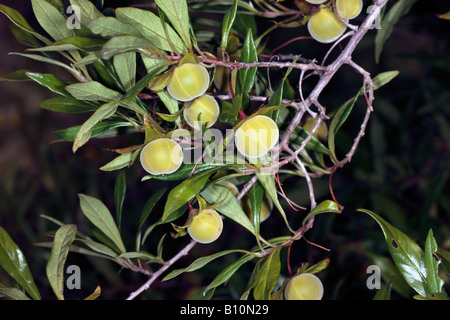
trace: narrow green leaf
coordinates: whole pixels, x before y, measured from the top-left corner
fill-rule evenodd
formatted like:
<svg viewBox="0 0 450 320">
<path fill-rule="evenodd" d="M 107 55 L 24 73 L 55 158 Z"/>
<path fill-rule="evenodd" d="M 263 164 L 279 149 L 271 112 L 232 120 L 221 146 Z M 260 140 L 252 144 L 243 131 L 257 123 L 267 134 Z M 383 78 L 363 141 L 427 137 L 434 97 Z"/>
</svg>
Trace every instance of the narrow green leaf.
<svg viewBox="0 0 450 320">
<path fill-rule="evenodd" d="M 435 239 L 433 235 L 433 231 L 430 229 L 426 240 L 425 247 L 425 266 L 428 272 L 426 277 L 429 290 L 430 294 L 443 293 L 443 289 L 444 281 L 439 275 L 439 268 L 440 260 L 438 256 L 436 255 L 438 247 Z"/>
<path fill-rule="evenodd" d="M 77 83 L 69 85 L 65 87 L 68 92 L 75 98 L 79 100 L 111 102 L 120 100 L 122 96 L 120 93 L 105 86 L 99 82 L 95 81 L 88 81 L 90 82 Z"/>
<path fill-rule="evenodd" d="M 239 1 L 235 0 L 232 6 L 228 9 L 223 21 L 222 28 L 221 43 L 220 47 L 225 50 L 226 50 L 228 43 L 228 39 L 230 32 L 235 20 Z"/>
<path fill-rule="evenodd" d="M 50 257 L 47 264 L 46 269 L 46 274 L 50 284 L 56 296 L 60 300 L 64 300 L 64 267 L 67 256 L 71 245 L 74 240 L 78 228 L 74 225 L 64 225 L 57 230 L 53 241 L 53 245 Z"/>
<path fill-rule="evenodd" d="M 12 52 L 9 54 L 22 56 L 28 58 L 38 61 L 51 64 L 62 67 L 67 70 L 73 74 L 77 73 L 69 66 L 57 60 L 47 57 L 41 55 L 33 54 L 29 54 Z"/>
<path fill-rule="evenodd" d="M 73 32 L 67 25 L 67 21 L 65 17 L 59 12 L 59 10 L 45 0 L 31 0 L 32 5 L 34 14 L 39 23 L 46 32 L 56 41 L 64 39 L 73 36 Z"/>
<path fill-rule="evenodd" d="M 237 82 L 236 93 L 241 94 L 248 93 L 253 87 L 257 70 L 257 68 L 248 68 L 239 69 L 237 76 Z M 243 46 L 241 54 L 240 61 L 248 63 L 257 62 L 258 60 L 258 54 L 257 49 L 255 45 L 251 28 L 247 33 Z"/>
<path fill-rule="evenodd" d="M 337 204 L 333 201 L 329 200 L 324 200 L 324 201 L 318 204 L 304 219 L 301 225 L 305 225 L 308 220 L 309 220 L 314 216 L 323 213 L 327 212 L 330 213 L 342 213 L 339 209 Z"/>
<path fill-rule="evenodd" d="M 139 220 L 138 231 L 140 232 L 145 222 L 150 214 L 157 203 L 161 198 L 166 191 L 168 187 L 164 187 L 155 192 L 146 202 L 142 211 L 141 216 Z"/>
<path fill-rule="evenodd" d="M 391 293 L 392 283 L 390 280 L 387 285 L 383 285 L 379 290 L 378 289 L 373 299 L 374 300 L 390 300 L 391 298 Z"/>
<path fill-rule="evenodd" d="M 90 21 L 92 21 L 98 18 L 103 17 L 103 15 L 95 6 L 91 1 L 85 0 L 70 0 L 71 5 L 74 6 L 78 7 L 80 11 L 80 17 L 81 15 L 80 22 L 84 25 L 88 25 Z"/>
<path fill-rule="evenodd" d="M 26 74 L 29 78 L 50 90 L 51 91 L 65 97 L 70 97 L 70 96 L 69 92 L 65 89 L 65 87 L 68 83 L 61 80 L 57 78 L 52 74 L 44 74 L 33 72 L 27 72 Z"/>
<path fill-rule="evenodd" d="M 117 175 L 114 188 L 114 198 L 116 210 L 116 224 L 118 225 L 119 231 L 121 227 L 123 205 L 125 197 L 126 189 L 126 179 L 125 172 L 124 170 L 120 170 Z"/>
<path fill-rule="evenodd" d="M 269 255 L 261 266 L 254 289 L 253 288 L 253 293 L 255 300 L 269 300 L 272 292 L 279 278 L 280 274 L 281 267 L 280 258 L 280 248 L 276 248 Z"/>
<path fill-rule="evenodd" d="M 161 8 L 171 23 L 174 28 L 183 40 L 186 47 L 191 48 L 192 46 L 190 37 L 189 24 L 189 15 L 188 8 L 186 0 L 155 0 L 156 5 Z"/>
<path fill-rule="evenodd" d="M 47 110 L 55 112 L 73 114 L 83 113 L 95 111 L 97 107 L 83 101 L 76 99 L 72 97 L 60 96 L 62 97 L 56 97 L 45 100 L 41 102 L 40 107 Z"/>
<path fill-rule="evenodd" d="M 0 225 L 0 265 L 34 300 L 40 300 L 41 298 L 39 291 L 36 286 L 25 257 L 23 253 L 6 231 Z"/>
<path fill-rule="evenodd" d="M 180 184 L 172 189 L 169 194 L 167 200 L 162 217 L 163 221 L 174 211 L 193 199 L 198 195 L 205 185 L 211 175 L 216 170 L 215 168 L 200 173 L 185 180 Z"/>
<path fill-rule="evenodd" d="M 33 34 L 26 31 L 14 24 L 11 24 L 10 27 L 12 33 L 16 40 L 20 43 L 30 48 L 36 48 L 41 46 L 42 44 L 36 38 Z"/>
<path fill-rule="evenodd" d="M 125 23 L 121 21 L 114 17 L 100 17 L 90 21 L 87 26 L 94 33 L 106 38 L 109 38 L 117 36 L 129 35 L 136 36 L 140 37 L 140 34 L 131 24 Z"/>
<path fill-rule="evenodd" d="M 117 135 L 116 133 L 108 134 L 108 132 L 114 129 L 122 127 L 129 127 L 132 125 L 128 122 L 122 121 L 103 121 L 94 125 L 92 129 L 90 138 L 96 138 L 113 136 Z M 73 142 L 81 126 L 82 125 L 78 125 L 64 129 L 54 131 L 54 134 L 60 138 L 66 141 Z"/>
<path fill-rule="evenodd" d="M 130 90 L 135 84 L 136 76 L 136 52 L 126 52 L 121 54 L 116 55 L 113 57 L 113 61 L 114 67 L 119 78 L 125 90 L 126 91 Z"/>
<path fill-rule="evenodd" d="M 410 11 L 411 7 L 415 4 L 417 0 L 400 0 L 395 2 L 388 12 L 383 18 L 380 28 L 377 30 L 377 34 L 375 38 L 375 58 L 377 63 L 379 62 L 380 56 L 384 45 L 390 36 L 393 30 L 394 26 L 400 18 Z"/>
<path fill-rule="evenodd" d="M 63 51 L 80 50 L 84 52 L 88 52 L 100 50 L 102 48 L 106 41 L 104 40 L 92 38 L 77 36 L 73 36 L 57 41 L 49 45 L 42 47 L 29 49 L 28 51 L 43 51 L 47 52 L 56 51 L 54 52 Z"/>
<path fill-rule="evenodd" d="M 1 76 L 0 77 L 0 81 L 29 81 L 30 79 L 27 75 L 28 70 L 20 69 L 8 74 Z"/>
<path fill-rule="evenodd" d="M 123 22 L 133 25 L 141 34 L 145 38 L 150 41 L 153 45 L 162 50 L 171 51 L 171 47 L 170 42 L 177 49 L 177 53 L 185 53 L 186 48 L 183 42 L 175 32 L 173 29 L 166 25 L 170 40 L 167 39 L 164 29 L 159 17 L 150 11 L 128 7 L 126 8 L 120 8 L 116 9 L 116 17 Z"/>
<path fill-rule="evenodd" d="M 218 258 L 231 253 L 242 252 L 244 251 L 242 250 L 226 250 L 211 255 L 202 257 L 195 260 L 192 264 L 185 268 L 173 270 L 173 271 L 163 278 L 163 281 L 166 281 L 176 277 L 177 276 L 183 273 L 188 272 L 192 272 L 197 270 L 203 267 L 212 261 Z"/>
<path fill-rule="evenodd" d="M 221 185 L 216 184 L 214 185 L 210 185 L 199 194 L 205 199 L 205 201 L 211 205 L 222 202 L 219 206 L 215 207 L 217 211 L 241 225 L 248 230 L 253 234 L 256 235 L 255 228 L 251 221 L 249 219 L 236 199 L 236 197 L 231 193 L 229 189 Z"/>
<path fill-rule="evenodd" d="M 429 292 L 427 284 L 427 270 L 424 263 L 424 252 L 415 242 L 402 232 L 393 226 L 376 214 L 366 209 L 359 209 L 358 212 L 363 212 L 371 216 L 380 226 L 382 230 L 390 253 L 393 260 L 406 282 L 419 294 L 423 296 L 427 296 Z"/>
<path fill-rule="evenodd" d="M 83 213 L 88 219 L 92 223 L 100 230 L 117 246 L 121 253 L 126 252 L 120 233 L 108 208 L 99 200 L 95 198 L 83 194 L 79 194 L 80 201 L 80 205 Z"/>
<path fill-rule="evenodd" d="M 26 300 L 30 300 L 30 298 L 21 290 L 17 288 L 11 288 L 3 287 L 0 283 L 0 297 L 4 296 L 11 300 L 17 300 L 21 301 Z"/>
</svg>

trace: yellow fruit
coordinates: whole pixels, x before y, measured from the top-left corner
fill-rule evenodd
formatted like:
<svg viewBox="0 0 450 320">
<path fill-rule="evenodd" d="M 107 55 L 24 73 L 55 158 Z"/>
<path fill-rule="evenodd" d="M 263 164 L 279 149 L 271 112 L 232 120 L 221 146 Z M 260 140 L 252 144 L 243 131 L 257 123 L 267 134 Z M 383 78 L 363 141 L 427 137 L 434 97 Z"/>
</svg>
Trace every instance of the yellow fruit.
<svg viewBox="0 0 450 320">
<path fill-rule="evenodd" d="M 260 222 L 266 221 L 269 216 L 270 216 L 273 209 L 273 202 L 270 197 L 266 194 L 264 194 L 263 200 L 261 205 L 260 218 Z M 247 196 L 246 195 L 241 203 L 242 210 L 248 215 L 250 219 L 253 219 L 252 214 L 252 210 L 250 200 L 251 199 Z"/>
<path fill-rule="evenodd" d="M 220 111 L 219 105 L 215 99 L 212 96 L 204 94 L 191 102 L 187 102 L 185 108 L 183 112 L 184 117 L 187 123 L 192 127 L 196 129 L 201 129 L 201 124 L 198 123 L 198 119 L 200 114 L 200 120 L 203 125 L 208 128 L 212 126 L 217 121 Z"/>
<path fill-rule="evenodd" d="M 192 239 L 198 242 L 203 244 L 210 243 L 214 241 L 219 237 L 222 232 L 223 228 L 223 223 L 222 219 L 218 213 L 214 210 L 210 209 L 204 209 L 199 212 L 193 218 L 188 228 L 188 232 Z"/>
<path fill-rule="evenodd" d="M 140 162 L 143 168 L 149 173 L 153 175 L 167 174 L 175 172 L 181 165 L 183 161 L 183 154 L 181 146 L 173 140 L 166 138 L 161 138 L 152 141 L 143 148 L 140 154 Z"/>
<path fill-rule="evenodd" d="M 291 279 L 285 288 L 284 293 L 284 298 L 287 300 L 321 300 L 323 296 L 323 285 L 320 279 L 315 275 L 308 273 L 303 273 Z"/>
<path fill-rule="evenodd" d="M 322 120 L 313 135 L 314 137 L 320 141 L 324 141 L 326 138 L 328 133 L 328 129 L 326 123 Z M 313 118 L 312 117 L 308 117 L 305 122 L 303 126 L 302 126 L 306 131 L 311 132 L 315 125 L 317 121 Z"/>
<path fill-rule="evenodd" d="M 363 7 L 363 3 L 362 0 L 336 0 L 335 4 L 337 12 L 344 18 L 351 19 L 356 18 L 361 12 Z"/>
<path fill-rule="evenodd" d="M 263 156 L 275 146 L 279 138 L 279 130 L 275 122 L 269 117 L 262 115 L 258 115 L 247 120 L 235 131 L 235 144 L 238 151 L 245 156 L 249 158 L 258 158 Z"/>
<path fill-rule="evenodd" d="M 180 101 L 189 101 L 204 94 L 209 87 L 210 79 L 207 69 L 202 65 L 194 63 L 185 63 L 175 68 L 171 79 L 167 87 L 169 94 L 174 98 Z"/>
<path fill-rule="evenodd" d="M 313 4 L 321 4 L 329 0 L 306 0 L 306 2 Z"/>
<path fill-rule="evenodd" d="M 316 41 L 324 43 L 328 43 L 332 42 L 336 40 L 345 32 L 346 28 L 346 24 L 340 20 L 340 19 L 333 10 L 332 8 L 321 8 L 319 11 L 311 16 L 307 24 L 307 27 L 310 34 Z"/>
</svg>

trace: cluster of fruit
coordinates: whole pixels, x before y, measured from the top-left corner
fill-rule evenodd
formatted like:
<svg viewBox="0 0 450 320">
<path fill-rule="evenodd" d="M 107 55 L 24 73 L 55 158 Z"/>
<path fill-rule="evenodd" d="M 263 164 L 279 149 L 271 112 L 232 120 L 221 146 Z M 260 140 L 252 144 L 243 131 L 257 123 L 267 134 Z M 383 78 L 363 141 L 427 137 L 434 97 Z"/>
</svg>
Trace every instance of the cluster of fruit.
<svg viewBox="0 0 450 320">
<path fill-rule="evenodd" d="M 355 18 L 361 13 L 363 5 L 362 0 L 335 0 L 334 7 L 330 5 L 320 5 L 330 0 L 306 0 L 307 2 L 320 6 L 318 11 L 312 15 L 308 21 L 307 27 L 310 34 L 315 40 L 324 43 L 328 43 L 333 42 L 339 38 L 345 31 L 347 27 L 347 21 Z"/>
</svg>

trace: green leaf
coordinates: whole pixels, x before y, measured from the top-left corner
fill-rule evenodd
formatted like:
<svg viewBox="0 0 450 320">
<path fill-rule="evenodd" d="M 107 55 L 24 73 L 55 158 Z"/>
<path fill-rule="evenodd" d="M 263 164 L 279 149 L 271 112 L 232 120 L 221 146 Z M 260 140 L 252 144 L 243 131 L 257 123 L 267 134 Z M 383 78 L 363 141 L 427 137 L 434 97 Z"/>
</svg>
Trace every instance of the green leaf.
<svg viewBox="0 0 450 320">
<path fill-rule="evenodd" d="M 393 260 L 406 282 L 418 293 L 423 296 L 427 296 L 429 292 L 427 282 L 427 271 L 424 262 L 424 252 L 415 242 L 402 232 L 393 226 L 376 214 L 366 209 L 360 209 L 357 211 L 366 213 L 376 220 L 382 230 L 390 253 Z"/>
<path fill-rule="evenodd" d="M 26 74 L 29 78 L 50 90 L 51 91 L 65 97 L 70 97 L 70 96 L 69 92 L 64 88 L 67 84 L 66 82 L 62 81 L 57 78 L 52 74 L 44 74 L 32 72 L 27 72 Z"/>
<path fill-rule="evenodd" d="M 172 189 L 169 193 L 162 217 L 162 222 L 173 212 L 184 205 L 188 202 L 195 198 L 195 196 L 199 194 L 207 182 L 212 173 L 218 169 L 214 168 L 200 173 L 189 178 L 185 180 L 180 184 Z"/>
<path fill-rule="evenodd" d="M 377 31 L 377 34 L 375 38 L 375 58 L 377 63 L 379 62 L 381 53 L 384 45 L 387 40 L 390 36 L 393 30 L 394 26 L 402 16 L 409 12 L 412 6 L 415 4 L 417 0 L 400 0 L 395 2 L 387 14 L 385 14 L 380 27 Z"/>
<path fill-rule="evenodd" d="M 100 230 L 117 246 L 121 253 L 126 252 L 120 233 L 109 210 L 101 201 L 97 199 L 83 194 L 79 194 L 80 201 L 80 205 L 83 213 L 93 225 L 94 225 Z"/>
<path fill-rule="evenodd" d="M 73 36 L 72 30 L 67 26 L 67 21 L 65 17 L 52 5 L 45 0 L 31 0 L 32 5 L 34 14 L 39 23 L 46 32 L 56 41 L 64 39 Z"/>
<path fill-rule="evenodd" d="M 136 52 L 127 52 L 113 56 L 113 61 L 114 67 L 119 78 L 125 90 L 126 91 L 130 90 L 135 84 L 136 76 Z"/>
<path fill-rule="evenodd" d="M 444 281 L 439 275 L 439 268 L 440 260 L 438 256 L 436 255 L 438 247 L 435 239 L 433 235 L 433 231 L 430 229 L 426 240 L 425 247 L 425 266 L 427 271 L 427 277 L 426 277 L 429 290 L 430 294 L 443 293 L 443 289 Z"/>
<path fill-rule="evenodd" d="M 236 93 L 239 94 L 248 93 L 253 87 L 257 70 L 255 66 L 254 68 L 245 68 L 239 69 L 237 76 L 237 82 Z M 241 62 L 250 63 L 258 61 L 258 54 L 257 49 L 255 45 L 251 28 L 247 33 L 243 46 L 240 59 Z"/>
<path fill-rule="evenodd" d="M 130 35 L 124 35 L 122 36 L 116 36 L 107 41 L 101 50 L 100 54 L 103 59 L 109 59 L 115 55 L 118 54 L 130 51 L 136 51 L 136 49 L 151 48 L 155 47 L 150 41 L 141 37 Z"/>
<path fill-rule="evenodd" d="M 324 200 L 324 201 L 318 204 L 304 219 L 302 223 L 303 227 L 306 223 L 306 222 L 316 215 L 327 212 L 330 213 L 336 213 L 340 214 L 341 212 L 338 207 L 338 206 L 334 201 L 328 200 Z"/>
<path fill-rule="evenodd" d="M 40 300 L 41 298 L 40 294 L 36 286 L 25 257 L 23 253 L 5 230 L 0 225 L 0 265 L 34 300 Z"/>
<path fill-rule="evenodd" d="M 282 216 L 287 226 L 292 231 L 293 231 L 290 227 L 284 210 L 279 201 L 275 183 L 275 176 L 272 174 L 265 172 L 255 172 L 256 175 L 263 186 L 266 192 L 271 199 L 278 210 Z"/>
<path fill-rule="evenodd" d="M 84 52 L 88 52 L 100 50 L 102 48 L 106 41 L 104 40 L 92 38 L 77 36 L 73 36 L 57 41 L 49 45 L 43 47 L 35 48 L 28 49 L 28 51 L 44 51 L 48 52 L 53 51 L 57 52 L 59 51 L 63 51 L 80 50 Z"/>
<path fill-rule="evenodd" d="M 8 74 L 4 75 L 0 77 L 0 81 L 29 81 L 30 79 L 27 75 L 28 70 L 20 69 Z"/>
<path fill-rule="evenodd" d="M 123 22 L 133 25 L 141 34 L 145 38 L 151 42 L 156 47 L 162 50 L 171 51 L 172 48 L 169 42 L 177 49 L 177 53 L 185 53 L 186 48 L 183 42 L 171 27 L 166 26 L 170 41 L 167 39 L 164 29 L 159 17 L 149 11 L 129 7 L 125 8 L 120 8 L 116 9 L 116 17 Z"/>
<path fill-rule="evenodd" d="M 39 47 L 42 45 L 36 38 L 33 34 L 26 31 L 14 24 L 11 24 L 10 27 L 12 33 L 16 40 L 20 43 L 30 48 L 34 48 Z"/>
<path fill-rule="evenodd" d="M 116 210 L 116 222 L 120 230 L 121 226 L 123 205 L 125 197 L 126 189 L 126 179 L 125 172 L 126 171 L 122 170 L 118 173 L 115 183 L 114 190 L 114 198 Z"/>
<path fill-rule="evenodd" d="M 218 258 L 231 253 L 241 252 L 244 250 L 226 250 L 211 255 L 202 257 L 195 260 L 192 264 L 185 268 L 173 270 L 173 271 L 163 278 L 163 281 L 166 281 L 176 277 L 177 276 L 183 273 L 188 272 L 192 272 L 197 270 L 203 267 L 212 261 Z"/>
<path fill-rule="evenodd" d="M 140 33 L 131 25 L 123 22 L 114 17 L 100 17 L 90 21 L 87 25 L 90 30 L 94 33 L 106 38 L 112 38 L 110 37 L 129 35 L 136 36 L 140 37 Z"/>
<path fill-rule="evenodd" d="M 30 300 L 30 298 L 21 290 L 17 288 L 11 288 L 3 287 L 0 283 L 0 297 L 5 296 L 11 300 L 21 300 L 19 301 L 26 300 Z"/>
<path fill-rule="evenodd" d="M 255 300 L 269 300 L 272 292 L 279 278 L 280 274 L 281 267 L 280 258 L 280 248 L 275 248 L 266 259 L 260 268 L 257 276 L 257 280 L 254 288 L 253 293 Z"/>
<path fill-rule="evenodd" d="M 260 182 L 256 182 L 250 189 L 248 193 L 249 201 L 250 199 L 251 212 L 253 221 L 252 221 L 255 228 L 255 233 L 259 235 L 260 223 L 260 219 L 261 207 L 263 202 L 264 194 L 264 189 Z"/>
<path fill-rule="evenodd" d="M 232 27 L 235 20 L 239 1 L 235 0 L 232 6 L 228 9 L 223 21 L 222 28 L 221 44 L 220 47 L 225 50 L 226 50 L 228 42 L 228 38 Z"/>
<path fill-rule="evenodd" d="M 127 152 L 129 153 L 122 154 L 118 156 L 106 164 L 101 167 L 100 166 L 100 170 L 105 171 L 114 171 L 129 167 L 132 162 L 133 156 L 133 152 Z"/>
<path fill-rule="evenodd" d="M 189 24 L 189 15 L 188 8 L 186 0 L 155 0 L 156 5 L 161 8 L 171 23 L 174 28 L 183 40 L 186 47 L 191 48 L 192 46 L 190 37 Z"/>
<path fill-rule="evenodd" d="M 96 110 L 94 114 L 80 127 L 75 137 L 72 149 L 74 153 L 91 138 L 93 127 L 101 121 L 110 117 L 116 112 L 119 105 L 118 103 L 106 103 Z"/>
<path fill-rule="evenodd" d="M 56 296 L 60 300 L 64 300 L 64 267 L 67 256 L 71 245 L 74 240 L 78 228 L 74 225 L 66 225 L 61 227 L 57 230 L 53 241 L 53 245 L 50 257 L 47 264 L 46 269 L 46 274 L 50 284 Z"/>
<path fill-rule="evenodd" d="M 51 64 L 65 68 L 65 69 L 73 74 L 78 74 L 72 68 L 65 64 L 57 60 L 40 55 L 35 54 L 31 54 L 19 53 L 12 52 L 8 54 L 17 55 L 28 58 L 38 61 Z"/>
<path fill-rule="evenodd" d="M 109 136 L 113 135 L 104 134 L 111 130 L 122 127 L 129 127 L 132 125 L 128 122 L 122 121 L 103 121 L 94 125 L 92 129 L 90 138 Z M 70 127 L 65 129 L 54 131 L 54 134 L 60 138 L 66 141 L 73 142 L 75 139 L 76 135 L 79 130 L 81 126 L 77 124 L 77 126 Z"/>
<path fill-rule="evenodd" d="M 0 4 L 0 12 L 4 13 L 16 26 L 25 31 L 31 34 L 32 34 L 45 43 L 48 44 L 51 42 L 50 40 L 36 32 L 19 12 L 14 9 L 13 9 L 2 4 Z"/>
<path fill-rule="evenodd" d="M 88 81 L 90 82 L 77 83 L 66 86 L 66 90 L 75 98 L 79 100 L 111 102 L 120 100 L 122 96 L 120 93 L 105 86 L 99 82 L 95 81 Z"/>
<path fill-rule="evenodd" d="M 392 283 L 390 280 L 389 283 L 387 285 L 383 285 L 379 290 L 378 289 L 373 299 L 374 300 L 390 300 L 391 298 L 391 293 Z"/>
<path fill-rule="evenodd" d="M 41 102 L 40 107 L 47 110 L 61 113 L 74 114 L 90 112 L 95 111 L 97 107 L 83 101 L 76 99 L 72 97 L 60 96 L 62 97 L 56 97 L 45 100 Z M 73 138 L 78 130 L 77 129 L 73 136 Z M 68 141 L 74 141 L 73 140 Z"/>
<path fill-rule="evenodd" d="M 217 185 L 210 185 L 199 194 L 204 198 L 206 202 L 212 205 L 217 203 L 222 202 L 219 206 L 215 207 L 217 211 L 241 225 L 255 235 L 255 228 L 252 223 L 247 216 L 243 211 L 235 196 L 231 193 L 229 189 L 221 185 L 215 184 Z"/>
<path fill-rule="evenodd" d="M 84 25 L 88 25 L 90 21 L 92 21 L 98 18 L 103 17 L 103 15 L 96 7 L 91 1 L 85 0 L 70 0 L 71 5 L 74 6 L 78 7 L 80 9 L 81 23 Z"/>
</svg>

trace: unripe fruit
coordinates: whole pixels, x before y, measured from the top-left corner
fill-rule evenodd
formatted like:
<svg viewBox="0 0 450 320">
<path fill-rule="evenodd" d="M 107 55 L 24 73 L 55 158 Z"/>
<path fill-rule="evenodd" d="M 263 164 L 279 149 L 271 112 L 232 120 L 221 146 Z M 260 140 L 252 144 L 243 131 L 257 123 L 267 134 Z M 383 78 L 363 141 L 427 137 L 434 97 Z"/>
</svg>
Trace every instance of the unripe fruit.
<svg viewBox="0 0 450 320">
<path fill-rule="evenodd" d="M 223 227 L 223 223 L 222 219 L 218 213 L 214 210 L 210 209 L 205 209 L 198 212 L 198 214 L 194 216 L 188 228 L 188 232 L 192 239 L 200 243 L 205 244 L 210 243 L 214 241 L 219 237 L 222 232 Z"/>
<path fill-rule="evenodd" d="M 217 88 L 221 91 L 226 93 L 230 93 L 231 92 L 230 87 L 230 74 L 229 76 L 230 69 L 229 67 L 221 66 L 217 66 L 215 72 L 214 79 L 214 83 Z M 235 91 L 237 74 L 238 69 L 235 69 L 231 71 L 231 86 L 233 90 L 233 92 Z"/>
<path fill-rule="evenodd" d="M 214 98 L 209 95 L 204 94 L 191 102 L 187 102 L 186 107 L 183 112 L 184 118 L 189 125 L 190 126 L 197 130 L 201 129 L 201 124 L 198 123 L 198 119 L 200 114 L 200 120 L 203 125 L 208 128 L 212 126 L 217 121 L 220 111 L 219 104 Z"/>
<path fill-rule="evenodd" d="M 199 64 L 193 63 L 185 63 L 175 68 L 175 69 L 167 88 L 169 94 L 174 98 L 180 101 L 189 101 L 204 94 L 209 87 L 210 79 L 209 74 L 205 67 Z"/>
<path fill-rule="evenodd" d="M 143 168 L 149 173 L 153 175 L 168 174 L 175 172 L 181 165 L 183 161 L 183 154 L 181 146 L 173 140 L 166 138 L 161 138 L 152 141 L 143 148 L 140 154 L 140 161 Z"/>
<path fill-rule="evenodd" d="M 349 19 L 352 19 L 356 17 L 361 13 L 363 6 L 363 1 L 361 0 L 336 0 L 335 4 L 337 12 L 341 15 L 341 17 Z"/>
<path fill-rule="evenodd" d="M 314 137 L 320 141 L 324 141 L 326 138 L 328 133 L 328 129 L 326 123 L 322 120 L 313 135 L 313 137 Z M 311 132 L 317 122 L 315 118 L 309 117 L 306 120 L 306 121 L 302 127 L 306 130 L 306 131 Z"/>
<path fill-rule="evenodd" d="M 346 29 L 346 25 L 337 15 L 331 8 L 321 8 L 320 11 L 312 15 L 309 20 L 307 26 L 308 30 L 310 34 L 316 41 L 324 43 L 328 43 L 332 42 L 336 40 L 344 33 Z"/>
<path fill-rule="evenodd" d="M 287 300 L 321 300 L 324 292 L 323 285 L 320 279 L 315 275 L 308 273 L 303 273 L 291 279 L 285 288 L 284 293 L 284 298 Z"/>
<path fill-rule="evenodd" d="M 269 196 L 265 193 L 261 204 L 260 217 L 260 223 L 264 222 L 270 216 L 273 209 L 273 202 Z M 241 204 L 241 206 L 244 212 L 248 215 L 250 219 L 253 219 L 252 213 L 252 209 L 249 196 L 245 196 Z"/>
<path fill-rule="evenodd" d="M 279 137 L 279 130 L 275 122 L 270 117 L 262 115 L 258 115 L 247 120 L 235 131 L 235 141 L 236 147 L 240 153 L 249 158 L 258 158 L 263 156 L 273 148 L 277 142 Z"/>
<path fill-rule="evenodd" d="M 321 4 L 327 1 L 328 0 L 306 0 L 306 2 L 313 4 Z"/>
</svg>

